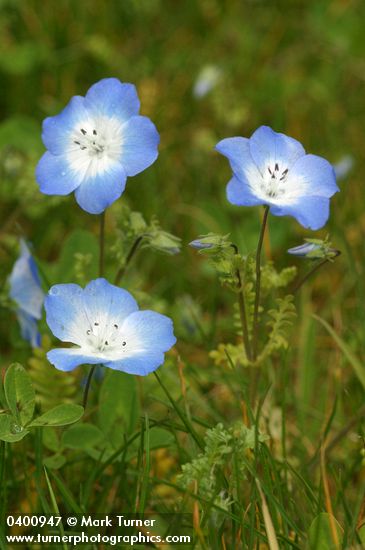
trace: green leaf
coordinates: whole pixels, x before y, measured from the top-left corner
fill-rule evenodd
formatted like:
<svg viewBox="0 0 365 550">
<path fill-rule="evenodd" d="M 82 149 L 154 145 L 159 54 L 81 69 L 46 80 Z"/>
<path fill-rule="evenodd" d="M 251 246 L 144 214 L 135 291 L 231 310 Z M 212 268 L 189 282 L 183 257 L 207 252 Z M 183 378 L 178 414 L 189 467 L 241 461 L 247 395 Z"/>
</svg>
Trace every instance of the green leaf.
<svg viewBox="0 0 365 550">
<path fill-rule="evenodd" d="M 351 365 L 355 373 L 363 387 L 365 390 L 365 370 L 364 366 L 360 360 L 354 355 L 352 351 L 346 343 L 341 339 L 330 325 L 324 320 L 317 315 L 313 314 L 312 316 L 324 326 L 333 339 L 345 356 Z"/>
<path fill-rule="evenodd" d="M 137 395 L 137 387 L 135 377 L 122 372 L 113 371 L 109 370 L 106 374 L 100 391 L 99 400 L 98 423 L 104 434 L 110 437 L 111 441 L 116 445 L 120 444 L 125 433 L 131 433 L 135 427 L 140 414 L 140 410 Z"/>
<path fill-rule="evenodd" d="M 100 429 L 92 424 L 87 423 L 83 423 L 72 426 L 65 431 L 62 436 L 62 442 L 64 446 L 74 449 L 87 449 L 96 446 L 99 442 L 103 440 L 104 436 Z"/>
<path fill-rule="evenodd" d="M 54 469 L 58 469 L 62 467 L 66 462 L 66 458 L 61 454 L 54 454 L 54 455 L 47 457 L 43 459 L 43 463 L 47 468 Z"/>
<path fill-rule="evenodd" d="M 35 404 L 35 394 L 29 376 L 23 367 L 19 364 L 12 364 L 7 370 L 5 375 L 4 386 L 5 396 L 9 409 L 13 415 L 18 421 L 23 426 L 31 420 L 33 416 Z"/>
<path fill-rule="evenodd" d="M 0 440 L 8 442 L 15 442 L 20 440 L 24 438 L 29 432 L 29 431 L 25 429 L 17 423 L 16 419 L 12 415 L 2 414 L 0 416 Z"/>
<path fill-rule="evenodd" d="M 42 431 L 42 441 L 44 445 L 47 449 L 56 453 L 59 452 L 62 448 L 58 435 L 53 427 L 45 427 Z"/>
<path fill-rule="evenodd" d="M 61 404 L 48 411 L 31 422 L 27 427 L 46 426 L 61 426 L 74 423 L 82 417 L 84 410 L 82 406 L 73 404 Z"/>
<path fill-rule="evenodd" d="M 343 536 L 343 531 L 340 525 L 333 516 L 324 512 L 318 515 L 313 521 L 309 529 L 308 537 L 307 550 L 334 550 L 341 547 L 341 543 Z M 334 538 L 336 538 L 335 532 L 337 535 L 337 539 L 338 545 L 336 546 Z"/>
</svg>

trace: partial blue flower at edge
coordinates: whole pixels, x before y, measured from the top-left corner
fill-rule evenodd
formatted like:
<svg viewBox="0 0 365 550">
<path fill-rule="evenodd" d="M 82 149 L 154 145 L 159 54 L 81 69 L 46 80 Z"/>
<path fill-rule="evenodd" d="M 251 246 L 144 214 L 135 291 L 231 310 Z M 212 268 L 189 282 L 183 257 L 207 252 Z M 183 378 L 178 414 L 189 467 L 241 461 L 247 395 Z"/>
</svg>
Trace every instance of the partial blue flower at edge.
<svg viewBox="0 0 365 550">
<path fill-rule="evenodd" d="M 33 347 L 38 347 L 40 344 L 40 338 L 37 321 L 41 319 L 45 294 L 42 289 L 37 267 L 35 262 L 25 241 L 22 239 L 20 242 L 20 253 L 19 257 L 15 263 L 11 274 L 9 278 L 10 286 L 10 296 L 18 306 L 16 312 L 20 326 L 22 335 L 24 339 L 30 342 Z"/>
<path fill-rule="evenodd" d="M 47 150 L 36 167 L 36 178 L 42 192 L 48 195 L 66 195 L 74 191 L 76 199 L 81 208 L 92 214 L 100 214 L 123 194 L 128 176 L 133 176 L 143 171 L 155 161 L 158 155 L 159 135 L 153 123 L 146 117 L 139 115 L 140 102 L 134 85 L 122 83 L 117 78 L 105 78 L 90 87 L 85 97 L 75 96 L 60 114 L 44 119 L 42 137 Z"/>
<path fill-rule="evenodd" d="M 48 325 L 55 336 L 63 341 L 75 344 L 77 347 L 52 349 L 47 355 L 50 362 L 59 370 L 70 371 L 82 364 L 101 364 L 112 369 L 143 376 L 157 369 L 164 361 L 164 355 L 176 342 L 171 319 L 161 314 L 151 311 L 140 311 L 135 300 L 127 291 L 113 285 L 104 279 L 100 278 L 89 283 L 84 289 L 74 284 L 66 284 L 56 285 L 51 288 L 45 300 L 46 318 Z"/>
<path fill-rule="evenodd" d="M 327 222 L 329 215 L 329 199 L 339 190 L 337 186 L 334 169 L 328 161 L 321 157 L 306 153 L 303 147 L 297 140 L 277 132 L 266 126 L 260 126 L 250 138 L 236 137 L 224 139 L 217 144 L 216 149 L 228 158 L 234 175 L 227 186 L 227 198 L 232 204 L 243 206 L 268 205 L 272 214 L 278 216 L 288 215 L 294 217 L 304 227 L 316 230 L 321 228 Z"/>
</svg>

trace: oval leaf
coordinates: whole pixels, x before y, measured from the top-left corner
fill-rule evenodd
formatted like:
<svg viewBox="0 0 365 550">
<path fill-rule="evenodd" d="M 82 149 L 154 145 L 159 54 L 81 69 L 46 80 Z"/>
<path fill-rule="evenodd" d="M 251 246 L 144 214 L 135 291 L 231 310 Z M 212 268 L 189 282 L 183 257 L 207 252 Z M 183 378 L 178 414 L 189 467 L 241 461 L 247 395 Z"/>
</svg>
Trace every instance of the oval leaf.
<svg viewBox="0 0 365 550">
<path fill-rule="evenodd" d="M 5 375 L 4 386 L 5 395 L 8 407 L 11 412 L 21 425 L 25 425 L 32 419 L 35 405 L 35 393 L 28 374 L 24 368 L 19 364 L 12 364 L 7 370 Z"/>
<path fill-rule="evenodd" d="M 28 427 L 45 426 L 61 426 L 73 423 L 80 419 L 84 412 L 83 406 L 72 404 L 61 404 L 48 411 L 34 420 Z"/>
<path fill-rule="evenodd" d="M 343 532 L 341 526 L 333 516 L 324 512 L 318 515 L 313 521 L 309 529 L 308 538 L 307 550 L 335 550 L 341 548 L 341 543 L 343 536 Z"/>
<path fill-rule="evenodd" d="M 83 423 L 72 426 L 65 431 L 62 436 L 62 444 L 66 447 L 77 449 L 85 449 L 94 447 L 98 443 L 102 440 L 104 436 L 100 429 L 93 425 L 87 423 Z"/>
</svg>

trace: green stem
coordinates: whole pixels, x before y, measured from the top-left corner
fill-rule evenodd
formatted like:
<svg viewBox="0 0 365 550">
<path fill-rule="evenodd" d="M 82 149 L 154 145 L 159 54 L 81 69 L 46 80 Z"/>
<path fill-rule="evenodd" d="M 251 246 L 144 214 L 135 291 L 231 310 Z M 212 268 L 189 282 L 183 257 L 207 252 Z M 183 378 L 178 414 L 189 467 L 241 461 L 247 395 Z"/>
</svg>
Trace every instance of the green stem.
<svg viewBox="0 0 365 550">
<path fill-rule="evenodd" d="M 89 390 L 91 382 L 95 369 L 97 365 L 93 365 L 90 370 L 88 376 L 85 387 L 84 391 L 83 400 L 83 406 L 85 410 L 86 408 L 86 407 L 88 399 Z"/>
<path fill-rule="evenodd" d="M 256 273 L 255 296 L 254 310 L 253 323 L 253 339 L 252 343 L 253 353 L 253 360 L 255 361 L 257 357 L 258 333 L 259 327 L 258 316 L 260 300 L 261 272 L 261 254 L 263 242 L 267 221 L 269 210 L 269 206 L 266 205 L 262 222 L 260 234 L 256 254 Z"/>
<path fill-rule="evenodd" d="M 0 440 L 0 524 L 3 525 L 5 524 L 5 519 L 6 497 L 6 487 L 5 478 L 6 472 L 5 468 L 6 454 L 6 442 Z"/>
<path fill-rule="evenodd" d="M 303 278 L 298 281 L 294 287 L 292 291 L 293 294 L 296 294 L 309 278 L 324 265 L 329 262 L 330 262 L 330 259 L 326 258 L 325 258 L 314 266 L 307 274 L 303 276 Z M 338 249 L 332 259 L 334 259 L 339 256 L 341 253 Z"/>
<path fill-rule="evenodd" d="M 134 242 L 128 253 L 125 263 L 118 271 L 116 275 L 114 285 L 118 285 L 121 279 L 124 275 L 127 268 L 129 264 L 137 250 L 144 237 L 144 235 L 140 235 Z"/>
<path fill-rule="evenodd" d="M 99 247 L 99 277 L 103 277 L 104 273 L 105 257 L 105 211 L 101 214 L 100 218 Z M 98 365 L 93 365 L 90 369 L 86 383 L 84 391 L 83 400 L 83 405 L 84 409 L 86 409 L 91 381 L 96 367 Z"/>
<path fill-rule="evenodd" d="M 99 243 L 99 277 L 103 277 L 104 276 L 105 250 L 105 211 L 101 214 L 100 218 L 100 222 Z"/>
<path fill-rule="evenodd" d="M 250 360 L 252 359 L 252 355 L 249 337 L 248 325 L 247 320 L 246 312 L 244 291 L 240 269 L 238 267 L 236 270 L 239 309 L 243 335 L 244 349 L 245 349 L 246 357 Z M 231 245 L 234 249 L 236 256 L 238 253 L 238 249 L 236 245 L 232 243 Z"/>
</svg>

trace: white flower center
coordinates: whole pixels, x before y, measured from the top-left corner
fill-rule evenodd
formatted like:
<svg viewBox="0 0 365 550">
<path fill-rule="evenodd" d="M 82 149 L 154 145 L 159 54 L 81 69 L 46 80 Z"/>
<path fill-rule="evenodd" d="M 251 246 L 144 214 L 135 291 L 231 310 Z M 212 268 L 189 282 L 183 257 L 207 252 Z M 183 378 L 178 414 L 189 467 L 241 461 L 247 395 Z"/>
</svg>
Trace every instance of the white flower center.
<svg viewBox="0 0 365 550">
<path fill-rule="evenodd" d="M 94 353 L 98 353 L 102 352 L 104 354 L 109 352 L 112 354 L 118 353 L 118 355 L 127 352 L 128 349 L 127 342 L 123 337 L 119 326 L 117 323 L 109 324 L 103 324 L 98 321 L 94 321 L 90 326 L 90 328 L 86 330 L 85 347 L 89 348 Z"/>
<path fill-rule="evenodd" d="M 67 153 L 67 159 L 73 170 L 79 173 L 81 172 L 83 178 L 94 177 L 106 171 L 120 159 L 122 147 L 122 125 L 118 119 L 101 116 L 87 119 L 78 123 L 70 134 L 69 145 Z"/>
<path fill-rule="evenodd" d="M 261 189 L 263 193 L 265 193 L 268 198 L 273 199 L 279 198 L 285 194 L 287 190 L 287 179 L 289 171 L 287 167 L 282 167 L 277 162 L 272 166 L 267 166 L 262 178 Z"/>
</svg>

